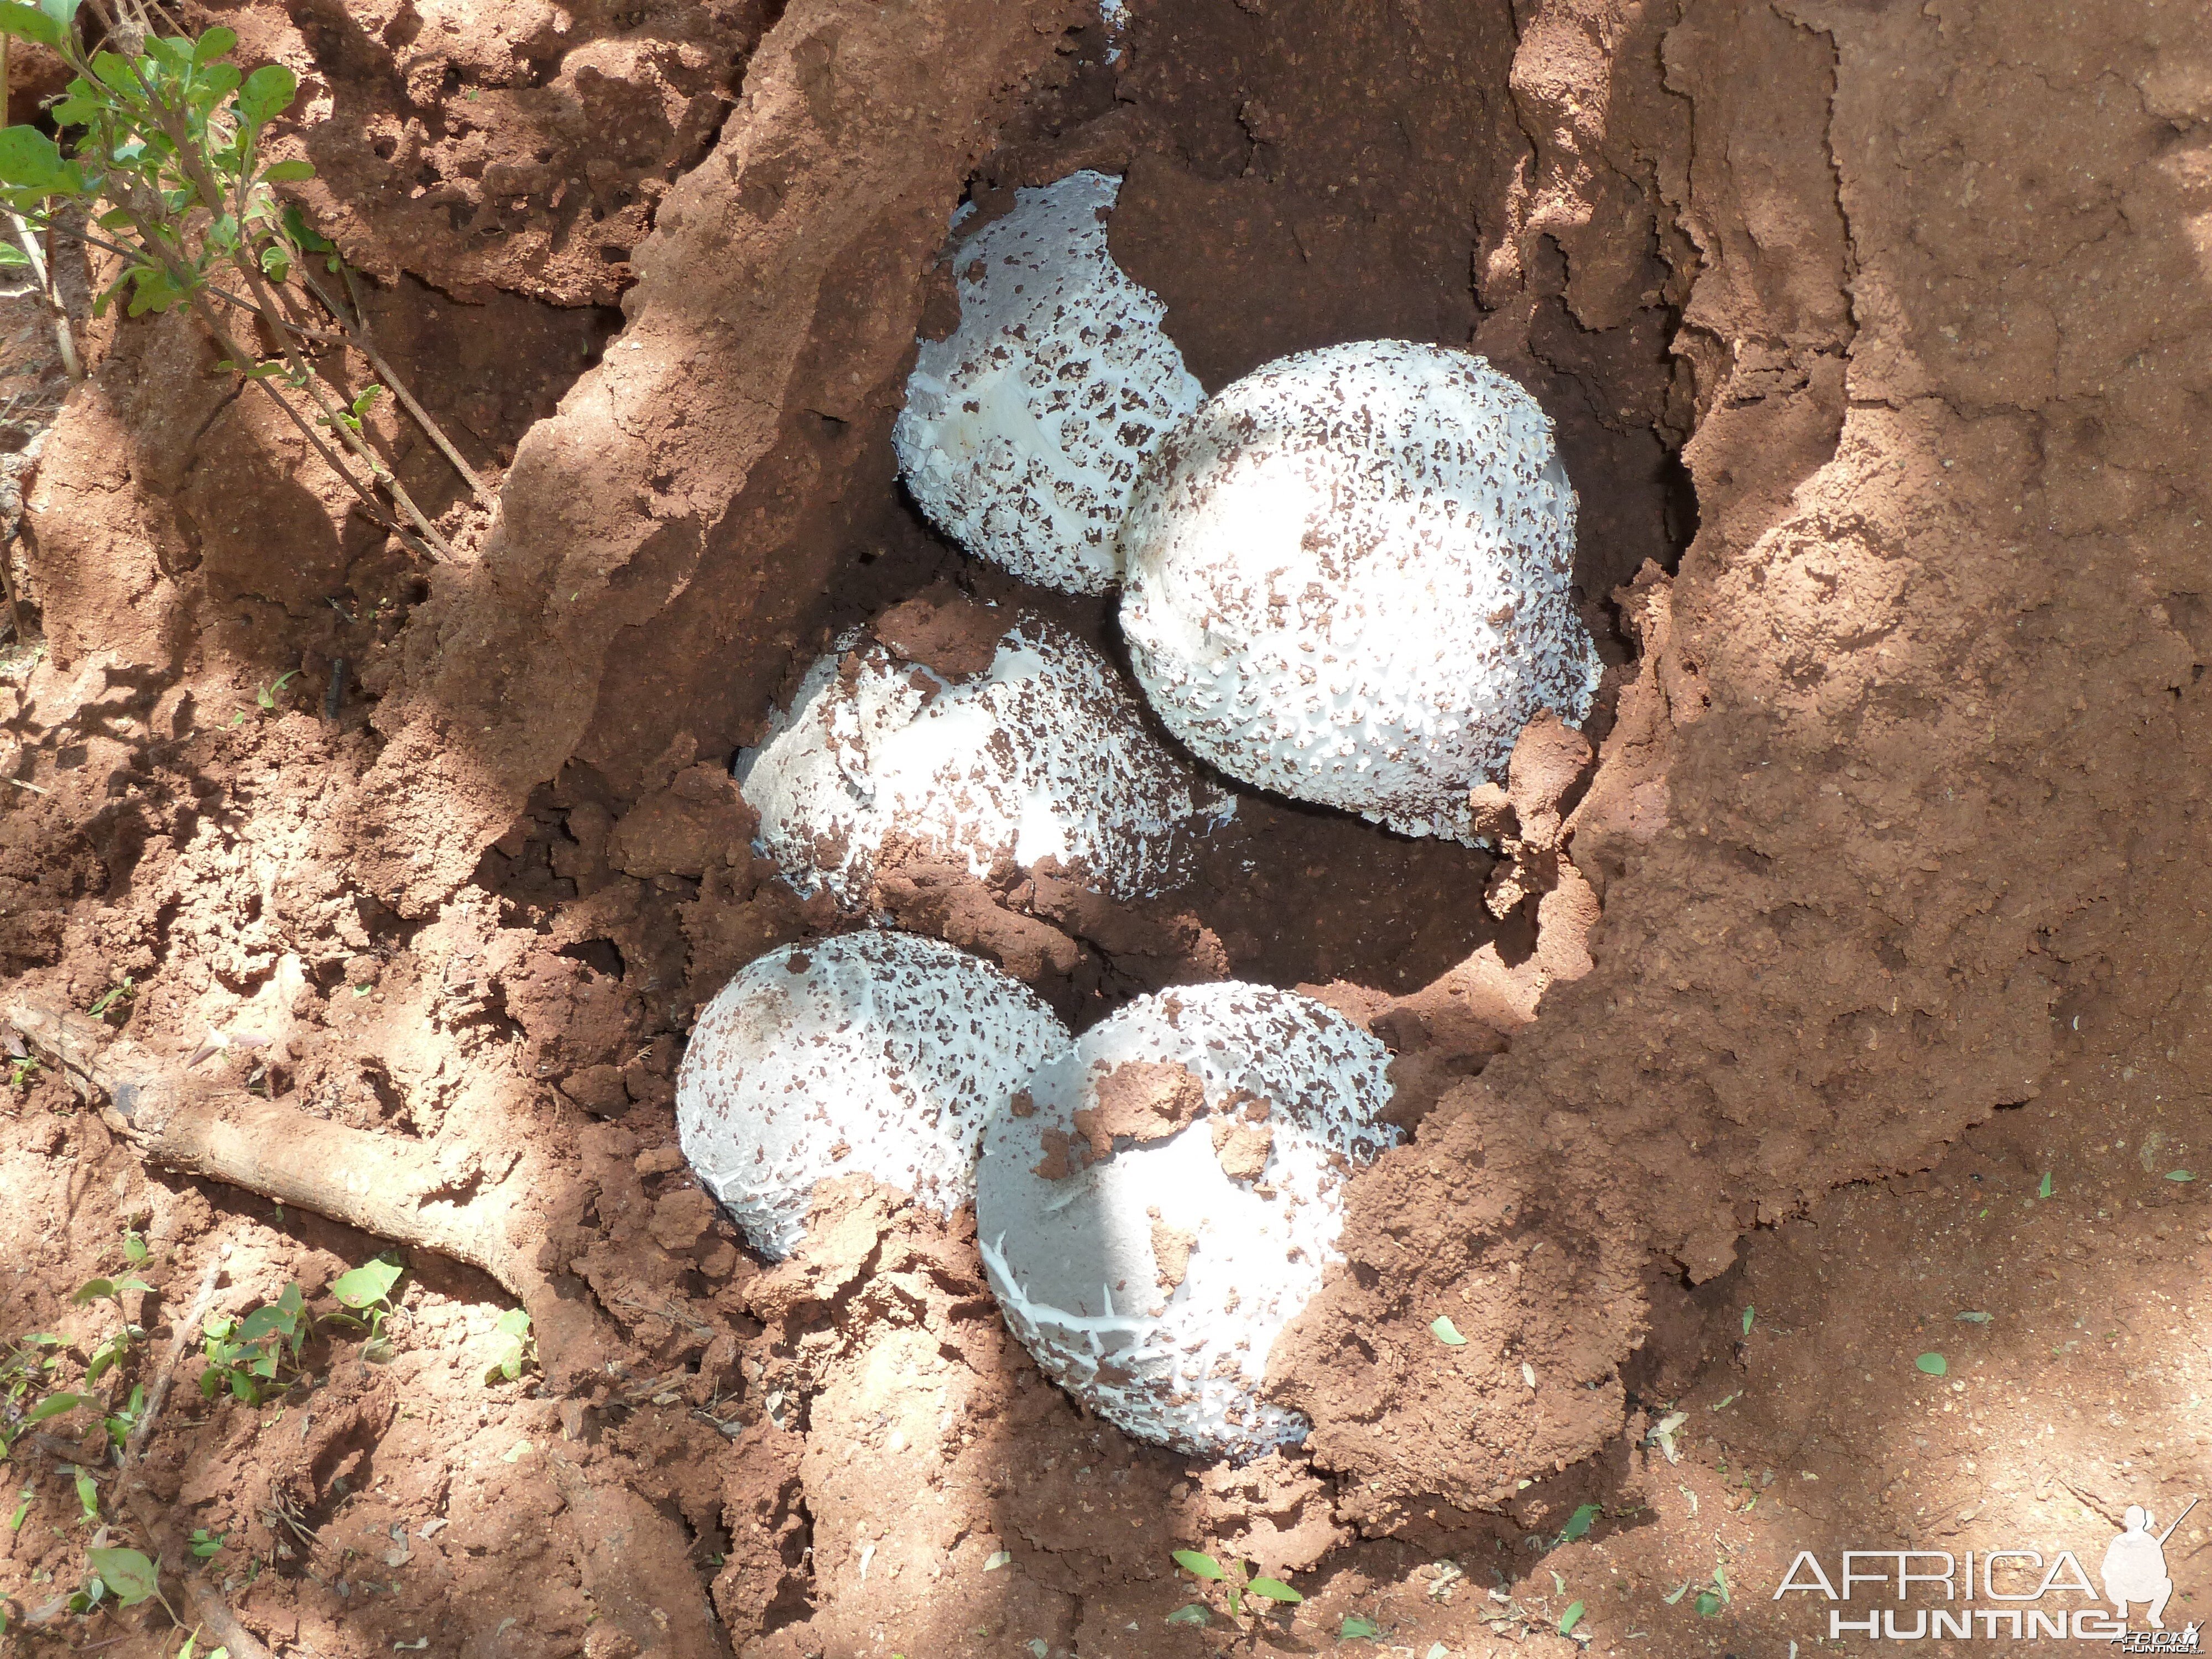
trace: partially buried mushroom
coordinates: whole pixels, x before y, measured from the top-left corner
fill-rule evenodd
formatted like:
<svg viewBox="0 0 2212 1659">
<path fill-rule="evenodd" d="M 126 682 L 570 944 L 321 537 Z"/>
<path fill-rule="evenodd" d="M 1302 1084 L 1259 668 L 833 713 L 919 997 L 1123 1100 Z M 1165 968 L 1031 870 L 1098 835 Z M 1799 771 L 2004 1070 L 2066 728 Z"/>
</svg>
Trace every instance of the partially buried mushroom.
<svg viewBox="0 0 2212 1659">
<path fill-rule="evenodd" d="M 1348 1177 L 1399 1137 L 1380 1117 L 1390 1097 L 1383 1045 L 1318 1001 L 1265 986 L 1226 982 L 1168 990 L 1138 1000 L 1096 1026 L 1012 1097 L 988 1129 L 977 1177 L 977 1229 L 988 1277 L 1010 1328 L 1045 1371 L 1079 1401 L 1138 1437 L 1200 1455 L 1250 1456 L 1304 1437 L 1305 1420 L 1261 1395 L 1270 1346 L 1314 1294 L 1336 1252 Z"/>
<path fill-rule="evenodd" d="M 1121 900 L 1153 896 L 1188 880 L 1197 842 L 1232 816 L 1235 803 L 1146 729 L 1142 708 L 1114 665 L 1068 629 L 1029 612 L 996 612 L 959 600 L 969 617 L 991 617 L 988 631 L 963 641 L 960 653 L 916 653 L 896 628 L 849 633 L 813 666 L 758 747 L 738 758 L 740 792 L 760 815 L 759 844 L 800 891 L 826 889 L 845 906 L 866 903 L 882 849 L 894 839 L 984 875 L 1003 859 L 1027 867 L 1052 858 L 1064 878 Z"/>
<path fill-rule="evenodd" d="M 1115 537 L 1139 465 L 1171 425 L 1198 405 L 1203 392 L 1162 327 L 1164 302 L 1121 270 L 1107 249 L 1106 228 L 1121 180 L 1087 169 L 1041 188 L 1017 191 L 1015 206 L 956 249 L 961 321 L 947 339 L 921 342 L 893 437 L 902 477 L 927 515 L 965 549 L 1037 585 L 1077 594 L 1105 592 L 1121 577 Z"/>
<path fill-rule="evenodd" d="M 934 939 L 890 931 L 864 931 L 775 951 L 744 968 L 702 1011 L 678 1077 L 677 1112 L 682 1151 L 703 1184 L 730 1212 L 750 1243 L 764 1256 L 781 1260 L 799 1243 L 814 1188 L 830 1176 L 867 1174 L 943 1214 L 969 1200 L 980 1133 L 988 1118 L 1030 1074 L 1070 1046 L 1066 1029 L 1034 994 L 991 965 Z"/>
<path fill-rule="evenodd" d="M 1244 782 L 1363 816 L 1406 834 L 1477 840 L 1469 792 L 1502 777 L 1518 733 L 1542 709 L 1578 724 L 1591 708 L 1601 665 L 1570 593 L 1577 504 L 1544 413 L 1523 389 L 1480 357 L 1445 347 L 1373 340 L 1281 358 L 1226 387 L 1174 432 L 1146 465 L 1121 533 L 1127 572 L 1120 613 L 1137 677 L 1168 730 L 1204 759 Z"/>
</svg>

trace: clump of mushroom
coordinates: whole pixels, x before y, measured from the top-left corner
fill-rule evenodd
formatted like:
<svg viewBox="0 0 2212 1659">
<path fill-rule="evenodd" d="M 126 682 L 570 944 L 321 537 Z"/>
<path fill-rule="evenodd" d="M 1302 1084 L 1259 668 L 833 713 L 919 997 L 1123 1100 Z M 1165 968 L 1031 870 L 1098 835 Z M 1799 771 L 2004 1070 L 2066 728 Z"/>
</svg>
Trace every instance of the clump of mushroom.
<svg viewBox="0 0 2212 1659">
<path fill-rule="evenodd" d="M 924 512 L 963 548 L 1041 586 L 1079 594 L 1104 592 L 1121 577 L 1115 538 L 1139 464 L 1169 428 L 1198 405 L 1203 393 L 1161 326 L 1164 303 L 1121 270 L 1107 250 L 1105 222 L 1119 193 L 1120 179 L 1087 169 L 1038 189 L 1018 190 L 1013 210 L 985 226 L 958 250 L 960 325 L 947 339 L 922 342 L 892 436 L 903 478 Z"/>
<path fill-rule="evenodd" d="M 1325 348 L 1277 360 L 1226 387 L 1174 432 L 1146 465 L 1121 533 L 1127 574 L 1120 615 L 1139 683 L 1170 731 L 1200 757 L 1240 781 L 1368 817 L 1406 834 L 1477 840 L 1469 790 L 1501 778 L 1518 732 L 1546 708 L 1577 724 L 1592 706 L 1601 664 L 1569 592 L 1577 501 L 1554 448 L 1551 422 L 1525 391 L 1478 356 L 1437 346 L 1378 340 Z"/>
<path fill-rule="evenodd" d="M 1324 1004 L 1270 987 L 1228 982 L 1178 988 L 1139 1000 L 1092 1029 L 1066 1054 L 1042 1068 L 988 1127 L 977 1180 L 978 1232 L 987 1271 L 1009 1326 L 1045 1371 L 1079 1401 L 1138 1437 L 1200 1455 L 1249 1456 L 1304 1437 L 1306 1423 L 1260 1395 L 1270 1346 L 1318 1288 L 1342 1227 L 1345 1182 L 1399 1135 L 1380 1118 L 1390 1098 L 1385 1048 Z"/>
<path fill-rule="evenodd" d="M 945 1214 L 970 1200 L 979 1137 L 987 1121 L 1030 1076 L 1069 1048 L 1067 1030 L 1034 994 L 991 965 L 933 939 L 870 930 L 772 951 L 744 968 L 702 1010 L 678 1074 L 676 1106 L 681 1146 L 690 1166 L 761 1255 L 781 1260 L 800 1243 L 814 1188 L 830 1176 L 867 1174 Z"/>
<path fill-rule="evenodd" d="M 826 888 L 847 907 L 866 902 L 882 849 L 894 841 L 986 874 L 1004 860 L 1029 868 L 1052 858 L 1063 878 L 1121 900 L 1151 896 L 1188 881 L 1197 842 L 1232 817 L 1235 803 L 1146 729 L 1141 707 L 1112 664 L 1071 631 L 1030 612 L 998 613 L 982 647 L 959 660 L 938 652 L 936 667 L 909 654 L 897 629 L 849 633 L 814 665 L 758 748 L 739 757 L 738 777 L 743 796 L 759 813 L 758 844 L 801 892 Z"/>
</svg>

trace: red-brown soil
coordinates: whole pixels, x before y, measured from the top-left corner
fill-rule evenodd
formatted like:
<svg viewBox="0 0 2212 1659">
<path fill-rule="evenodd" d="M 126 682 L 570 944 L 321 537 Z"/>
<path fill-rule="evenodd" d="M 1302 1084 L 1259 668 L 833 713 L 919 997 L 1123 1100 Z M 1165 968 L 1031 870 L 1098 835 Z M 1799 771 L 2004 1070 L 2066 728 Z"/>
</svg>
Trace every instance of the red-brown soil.
<svg viewBox="0 0 2212 1659">
<path fill-rule="evenodd" d="M 1197 0 L 1136 7 L 1119 58 L 1075 0 L 241 2 L 187 9 L 302 75 L 295 143 L 322 172 L 303 200 L 364 272 L 380 343 L 501 493 L 490 515 L 404 427 L 383 434 L 459 555 L 432 567 L 367 523 L 183 319 L 80 325 L 93 375 L 59 406 L 47 324 L 27 299 L 0 301 L 0 438 L 28 503 L 11 557 L 27 623 L 0 668 L 0 964 L 14 993 L 106 1016 L 151 1052 L 222 1081 L 487 1167 L 538 1159 L 539 1261 L 612 1344 L 487 1383 L 500 1286 L 427 1253 L 410 1259 L 386 1363 L 331 1327 L 282 1405 L 202 1401 L 189 1358 L 142 1462 L 100 1493 L 112 1540 L 221 1532 L 210 1582 L 278 1655 L 1164 1656 L 1334 1650 L 1355 1615 L 1396 1653 L 1809 1654 L 1827 1604 L 1771 1594 L 1801 1548 L 2102 1549 L 2130 1502 L 2171 1517 L 2212 1479 L 2197 1303 L 2212 1253 L 2206 815 L 2212 295 L 2212 60 L 2186 8 L 2104 0 L 2061 13 L 2017 0 L 1531 0 L 1512 5 Z M 940 1227 L 878 1188 L 840 1186 L 789 1263 L 749 1258 L 675 1151 L 672 1079 L 694 1008 L 761 950 L 843 924 L 757 861 L 726 763 L 834 631 L 921 598 L 885 628 L 930 650 L 932 592 L 1017 593 L 927 532 L 897 491 L 888 436 L 916 331 L 945 323 L 947 215 L 1085 165 L 1127 173 L 1110 238 L 1209 387 L 1297 348 L 1384 333 L 1475 345 L 1551 411 L 1583 505 L 1577 596 L 1612 667 L 1589 738 L 1534 727 L 1492 811 L 1496 856 L 1249 796 L 1192 888 L 1146 905 L 1109 905 L 1042 870 L 966 873 L 895 860 L 877 896 L 889 917 L 997 959 L 1081 1024 L 1153 987 L 1232 975 L 1315 989 L 1386 1039 L 1410 1141 L 1354 1183 L 1345 1266 L 1273 1355 L 1273 1384 L 1316 1425 L 1304 1449 L 1240 1469 L 1193 1466 L 1079 1416 L 1009 1341 L 981 1275 L 969 1218 Z M 0 1100 L 0 1344 L 56 1333 L 72 1381 L 117 1316 L 69 1299 L 143 1230 L 145 1343 L 95 1391 L 152 1385 L 203 1278 L 232 1314 L 299 1283 L 313 1302 L 386 1243 L 224 1186 L 152 1170 L 46 1067 Z M 0 1595 L 24 1651 L 173 1652 L 163 1614 L 58 1612 L 92 1542 L 66 1465 L 111 1474 L 83 1414 L 0 1470 Z M 1256 1561 L 1310 1599 L 1258 1622 L 1164 1623 L 1211 1591 L 1173 1569 L 1178 1547 Z M 2212 1606 L 2204 1509 L 2168 1542 L 2175 1626 Z M 1105 606 L 1042 602 L 1110 650 Z"/>
</svg>

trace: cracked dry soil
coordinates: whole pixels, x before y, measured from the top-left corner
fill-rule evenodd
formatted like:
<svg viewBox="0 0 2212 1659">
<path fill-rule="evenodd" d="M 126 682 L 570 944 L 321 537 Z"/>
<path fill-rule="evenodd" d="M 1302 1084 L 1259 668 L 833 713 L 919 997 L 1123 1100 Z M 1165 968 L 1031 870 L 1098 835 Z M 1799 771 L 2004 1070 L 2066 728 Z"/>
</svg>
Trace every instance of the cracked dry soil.
<svg viewBox="0 0 2212 1659">
<path fill-rule="evenodd" d="M 485 516 L 399 431 L 400 471 L 462 552 L 430 568 L 374 532 L 179 319 L 82 327 L 93 377 L 60 405 L 40 318 L 8 301 L 0 421 L 27 498 L 13 563 L 42 652 L 11 651 L 0 707 L 0 950 L 11 992 L 82 1010 L 129 976 L 111 1022 L 180 1065 L 215 1031 L 250 1036 L 194 1073 L 430 1149 L 488 1182 L 525 1170 L 535 1261 L 587 1333 L 514 1382 L 483 1381 L 504 1291 L 435 1255 L 411 1260 L 388 1364 L 337 1333 L 307 1351 L 315 1385 L 258 1411 L 180 1385 L 134 1473 L 171 1531 L 222 1534 L 210 1582 L 278 1655 L 1166 1656 L 1362 1650 L 1347 1615 L 1413 1655 L 1782 1653 L 1826 1632 L 1825 1606 L 1770 1595 L 1799 1549 L 2065 1547 L 2092 1562 L 2131 1502 L 2169 1517 L 2206 1482 L 2207 1051 L 2208 421 L 2212 407 L 2212 58 L 2197 12 L 2161 0 L 1201 0 L 1135 7 L 1115 56 L 1094 14 L 1060 0 L 240 0 L 185 7 L 303 77 L 290 143 L 320 168 L 307 204 L 367 273 L 378 335 L 501 495 Z M 1081 1024 L 1158 986 L 1231 975 L 1310 988 L 1384 1037 L 1411 1140 L 1355 1184 L 1342 1269 L 1273 1355 L 1273 1385 L 1315 1423 L 1305 1448 L 1238 1469 L 1192 1466 L 1079 1416 L 1004 1335 L 971 1237 L 848 1182 L 782 1267 L 748 1258 L 675 1152 L 671 1080 L 693 1012 L 744 960 L 837 925 L 757 863 L 726 765 L 827 637 L 911 600 L 905 621 L 1014 589 L 928 534 L 896 489 L 888 434 L 916 332 L 949 321 L 939 247 L 951 209 L 1092 165 L 1127 175 L 1109 237 L 1209 389 L 1291 349 L 1383 334 L 1474 345 L 1551 412 L 1583 504 L 1577 593 L 1610 665 L 1589 741 L 1541 732 L 1495 800 L 1498 858 L 1249 797 L 1192 887 L 1146 905 L 1108 904 L 1052 873 L 886 861 L 881 911 L 1000 963 Z M 149 1381 L 210 1266 L 221 1311 L 329 1284 L 382 1243 L 228 1187 L 149 1170 L 46 1070 L 0 1103 L 0 1337 L 60 1334 L 74 1376 L 106 1328 L 68 1297 L 144 1230 L 147 1341 L 100 1391 Z M 87 1534 L 65 1464 L 101 1465 L 96 1433 L 18 1452 L 0 1516 L 0 1588 L 24 1651 L 168 1652 L 158 1613 L 19 1623 L 82 1581 Z M 1206 1593 L 1170 1562 L 1186 1546 L 1255 1561 L 1310 1599 L 1255 1624 L 1164 1622 Z M 2203 1510 L 2166 1546 L 2185 1619 L 2212 1597 Z M 1103 607 L 1050 600 L 1052 615 L 1110 648 Z"/>
</svg>

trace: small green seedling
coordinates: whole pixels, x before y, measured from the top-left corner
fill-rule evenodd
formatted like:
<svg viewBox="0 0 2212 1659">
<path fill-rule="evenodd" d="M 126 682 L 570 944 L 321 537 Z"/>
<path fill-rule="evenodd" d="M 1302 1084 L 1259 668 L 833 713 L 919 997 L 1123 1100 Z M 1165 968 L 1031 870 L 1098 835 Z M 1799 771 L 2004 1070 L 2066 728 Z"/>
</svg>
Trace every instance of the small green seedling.
<svg viewBox="0 0 2212 1659">
<path fill-rule="evenodd" d="M 1559 1620 L 1559 1633 L 1562 1636 L 1571 1636 L 1585 1614 L 1586 1604 L 1583 1600 L 1577 1600 L 1569 1606 Z"/>
<path fill-rule="evenodd" d="M 2037 1194 L 2038 1199 L 2049 1199 L 2053 1194 L 2053 1177 L 2051 1172 L 2045 1171 L 2042 1176 Z"/>
<path fill-rule="evenodd" d="M 518 1378 L 525 1364 L 535 1359 L 536 1352 L 528 1313 L 518 1307 L 503 1312 L 495 1325 L 494 1358 L 484 1376 L 487 1385 L 495 1380 L 513 1381 Z"/>
<path fill-rule="evenodd" d="M 1917 1369 L 1923 1373 L 1941 1378 L 1948 1374 L 1948 1361 L 1942 1353 L 1931 1351 L 1919 1354 L 1914 1362 Z"/>
<path fill-rule="evenodd" d="M 1585 1504 L 1577 1508 L 1560 1533 L 1559 1541 L 1562 1544 L 1578 1540 L 1588 1534 L 1595 1520 L 1601 1514 L 1601 1506 L 1594 1504 Z"/>
<path fill-rule="evenodd" d="M 277 708 L 276 697 L 292 679 L 297 677 L 301 671 L 294 670 L 278 678 L 273 684 L 257 688 L 256 704 L 264 711 L 273 711 Z"/>
<path fill-rule="evenodd" d="M 1468 1340 L 1457 1329 L 1449 1316 L 1439 1316 L 1429 1327 L 1433 1336 L 1440 1342 L 1449 1346 L 1466 1346 Z"/>
<path fill-rule="evenodd" d="M 329 1316 L 366 1330 L 368 1336 L 362 1357 L 375 1362 L 389 1356 L 391 1347 L 384 1334 L 386 1323 L 395 1310 L 389 1294 L 405 1270 L 403 1265 L 380 1257 L 341 1275 L 332 1285 L 332 1293 L 346 1312 Z"/>
<path fill-rule="evenodd" d="M 88 1012 L 93 1018 L 101 1018 L 112 1012 L 118 1012 L 135 1000 L 137 988 L 134 977 L 126 975 L 121 981 L 112 986 L 90 1005 Z"/>
<path fill-rule="evenodd" d="M 41 1063 L 36 1055 L 27 1054 L 9 1059 L 9 1085 L 18 1091 L 26 1091 L 41 1068 Z"/>
<path fill-rule="evenodd" d="M 1383 1633 L 1381 1626 L 1374 1621 L 1361 1615 L 1352 1614 L 1345 1616 L 1339 1632 L 1339 1641 L 1360 1640 L 1377 1641 Z"/>
<path fill-rule="evenodd" d="M 1223 1584 L 1231 1616 L 1242 1614 L 1247 1597 L 1281 1605 L 1295 1605 L 1305 1600 L 1300 1593 L 1278 1579 L 1265 1576 L 1248 1576 L 1246 1565 L 1232 1559 L 1233 1574 L 1210 1555 L 1198 1551 L 1177 1550 L 1171 1553 L 1176 1564 L 1199 1578 Z"/>
<path fill-rule="evenodd" d="M 192 1555 L 203 1560 L 211 1559 L 223 1548 L 227 1534 L 220 1533 L 210 1534 L 204 1528 L 196 1528 L 191 1535 L 189 1547 Z"/>
<path fill-rule="evenodd" d="M 294 1381 L 299 1376 L 298 1355 L 313 1325 L 299 1285 L 288 1284 L 276 1301 L 250 1311 L 241 1321 L 222 1315 L 209 1315 L 203 1322 L 204 1368 L 199 1382 L 204 1397 L 211 1400 L 225 1390 L 249 1407 L 258 1407 L 291 1385 L 278 1386 L 279 1364 L 287 1361 Z"/>
<path fill-rule="evenodd" d="M 1747 1305 L 1742 1313 L 1741 1322 L 1741 1333 L 1743 1336 L 1747 1337 L 1753 1329 L 1755 1320 L 1755 1306 Z"/>
</svg>

